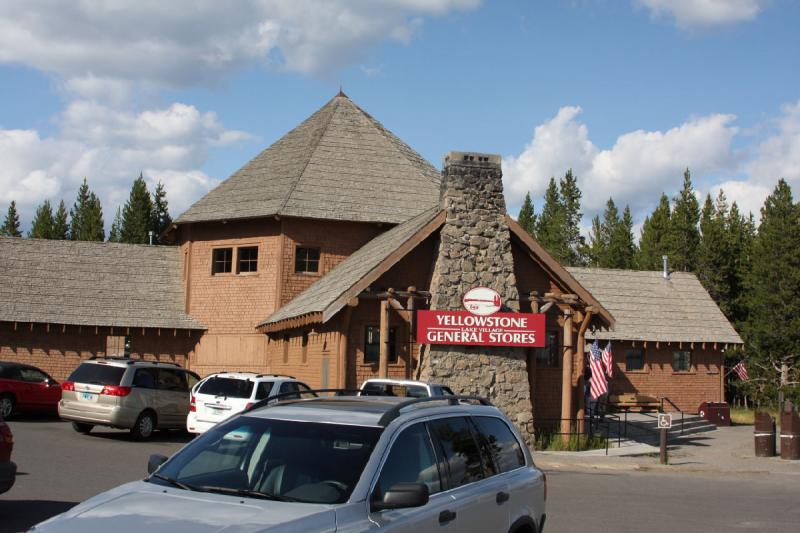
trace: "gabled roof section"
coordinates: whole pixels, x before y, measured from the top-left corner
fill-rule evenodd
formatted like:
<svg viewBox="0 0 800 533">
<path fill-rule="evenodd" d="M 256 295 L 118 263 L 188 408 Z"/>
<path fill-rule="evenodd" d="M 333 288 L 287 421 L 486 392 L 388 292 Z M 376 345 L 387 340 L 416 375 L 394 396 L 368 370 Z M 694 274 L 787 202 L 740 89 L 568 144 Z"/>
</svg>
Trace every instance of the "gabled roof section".
<svg viewBox="0 0 800 533">
<path fill-rule="evenodd" d="M 577 280 L 606 305 L 616 319 L 614 327 L 607 331 L 587 332 L 587 337 L 605 340 L 626 340 L 672 342 L 697 342 L 742 344 L 741 338 L 693 273 L 673 272 L 668 280 L 664 279 L 661 271 L 642 271 L 568 267 Z"/>
<path fill-rule="evenodd" d="M 227 220 L 278 215 L 335 220 L 395 223 L 403 222 L 438 204 L 440 173 L 417 153 L 344 95 L 340 93 L 302 123 L 253 159 L 193 205 L 176 220 L 177 224 L 202 221 Z"/>
<path fill-rule="evenodd" d="M 96 326 L 137 327 L 201 330 L 206 328 L 184 313 L 180 251 L 178 247 L 0 237 L 0 321 Z"/>
<path fill-rule="evenodd" d="M 594 295 L 577 279 L 573 275 L 570 269 L 564 267 L 544 249 L 542 245 L 531 236 L 510 216 L 506 215 L 506 221 L 512 234 L 529 250 L 530 257 L 535 261 L 554 279 L 560 282 L 563 287 L 575 294 L 585 303 L 592 306 L 596 315 L 600 316 L 608 326 L 613 325 L 616 317 L 601 303 L 602 299 L 599 299 Z"/>
<path fill-rule="evenodd" d="M 432 233 L 440 228 L 444 222 L 444 213 L 437 207 L 428 210 L 408 221 L 393 228 L 370 241 L 291 301 L 274 313 L 258 326 L 266 331 L 276 330 L 312 322 L 324 323 L 344 307 L 351 298 L 357 295 Z"/>
</svg>

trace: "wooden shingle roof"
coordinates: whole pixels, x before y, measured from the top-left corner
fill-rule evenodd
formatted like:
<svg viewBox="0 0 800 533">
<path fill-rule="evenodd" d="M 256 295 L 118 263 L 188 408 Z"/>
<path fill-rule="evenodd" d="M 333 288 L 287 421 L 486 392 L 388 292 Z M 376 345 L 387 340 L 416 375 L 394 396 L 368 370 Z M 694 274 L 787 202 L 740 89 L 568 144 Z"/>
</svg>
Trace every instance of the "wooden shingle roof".
<svg viewBox="0 0 800 533">
<path fill-rule="evenodd" d="M 701 342 L 742 344 L 741 338 L 693 273 L 675 272 L 666 280 L 660 271 L 642 271 L 569 267 L 568 271 L 612 313 L 616 320 L 612 329 L 587 332 L 587 337 L 605 340 L 625 340 L 671 342 Z"/>
<path fill-rule="evenodd" d="M 224 220 L 280 215 L 320 219 L 396 223 L 403 222 L 438 203 L 440 173 L 417 153 L 344 95 L 340 93 L 310 117 L 256 157 L 193 205 L 176 220 L 177 224 L 201 221 Z"/>
<path fill-rule="evenodd" d="M 206 328 L 184 313 L 183 288 L 180 251 L 178 247 L 0 237 L 0 321 L 96 326 L 139 327 L 200 330 Z"/>
<path fill-rule="evenodd" d="M 345 306 L 351 297 L 359 293 L 383 272 L 397 262 L 413 247 L 440 227 L 444 221 L 444 213 L 436 206 L 374 238 L 296 297 L 267 318 L 259 327 L 269 326 L 300 317 L 308 317 L 314 322 L 325 322 Z"/>
</svg>

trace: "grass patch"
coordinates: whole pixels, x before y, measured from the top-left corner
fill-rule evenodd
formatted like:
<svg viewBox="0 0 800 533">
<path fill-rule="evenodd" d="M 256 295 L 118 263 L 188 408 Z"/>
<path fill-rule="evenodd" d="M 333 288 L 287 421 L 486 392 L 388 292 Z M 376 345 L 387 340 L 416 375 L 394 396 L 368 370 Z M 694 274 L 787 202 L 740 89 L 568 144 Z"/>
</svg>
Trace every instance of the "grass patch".
<svg viewBox="0 0 800 533">
<path fill-rule="evenodd" d="M 564 441 L 563 436 L 559 434 L 550 432 L 541 432 L 536 436 L 535 445 L 535 450 L 556 451 L 581 451 L 597 449 L 605 449 L 606 445 L 606 440 L 602 435 L 596 434 L 591 436 L 574 434 L 569 436 L 568 440 Z"/>
<path fill-rule="evenodd" d="M 756 409 L 740 407 L 731 407 L 730 414 L 731 422 L 736 425 L 754 425 L 754 418 Z M 757 411 L 765 411 L 775 418 L 777 423 L 779 420 L 779 414 L 777 409 L 769 408 L 764 408 Z"/>
</svg>

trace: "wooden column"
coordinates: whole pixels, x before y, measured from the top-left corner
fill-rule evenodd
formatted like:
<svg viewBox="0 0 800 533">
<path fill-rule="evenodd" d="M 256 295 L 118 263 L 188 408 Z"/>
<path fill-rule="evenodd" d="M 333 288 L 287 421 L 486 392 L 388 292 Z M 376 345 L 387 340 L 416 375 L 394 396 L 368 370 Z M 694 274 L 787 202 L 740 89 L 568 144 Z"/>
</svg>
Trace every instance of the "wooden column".
<svg viewBox="0 0 800 533">
<path fill-rule="evenodd" d="M 571 428 L 572 400 L 572 384 L 573 332 L 571 313 L 570 309 L 564 311 L 563 336 L 562 379 L 561 422 L 562 441 L 568 442 Z"/>
<path fill-rule="evenodd" d="M 380 301 L 380 331 L 379 354 L 379 378 L 387 378 L 388 376 L 389 341 L 389 316 L 390 304 L 388 296 L 387 298 Z"/>
<path fill-rule="evenodd" d="M 339 339 L 337 369 L 337 387 L 343 389 L 347 388 L 347 379 L 348 339 L 350 323 L 353 309 L 359 300 L 354 299 L 355 305 L 348 304 L 344 310 L 341 321 L 341 329 L 339 333 Z"/>
<path fill-rule="evenodd" d="M 410 379 L 412 375 L 412 367 L 414 360 L 413 348 L 415 345 L 416 322 L 415 303 L 414 293 L 417 291 L 415 286 L 408 287 L 409 296 L 407 300 L 407 308 L 409 320 L 408 323 L 408 361 L 405 373 L 406 379 Z"/>
<path fill-rule="evenodd" d="M 584 374 L 584 369 L 582 365 L 579 369 L 580 373 L 578 380 L 578 402 L 577 417 L 578 433 L 584 433 L 585 400 L 584 387 L 585 387 Z M 585 352 L 585 333 L 591 320 L 593 313 L 592 307 L 587 307 L 585 311 L 585 315 L 578 332 L 577 350 L 582 362 Z"/>
</svg>

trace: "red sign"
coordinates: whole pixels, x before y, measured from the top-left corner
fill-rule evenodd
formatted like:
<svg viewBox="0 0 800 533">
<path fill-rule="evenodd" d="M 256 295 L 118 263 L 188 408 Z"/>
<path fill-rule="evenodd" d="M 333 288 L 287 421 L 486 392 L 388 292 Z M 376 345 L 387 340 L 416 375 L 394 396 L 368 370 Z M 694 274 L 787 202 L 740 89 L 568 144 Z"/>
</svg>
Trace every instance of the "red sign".
<svg viewBox="0 0 800 533">
<path fill-rule="evenodd" d="M 529 313 L 497 313 L 487 316 L 481 316 L 465 311 L 419 310 L 417 314 L 417 343 L 422 344 L 499 346 L 522 347 L 545 347 L 545 315 Z"/>
</svg>

